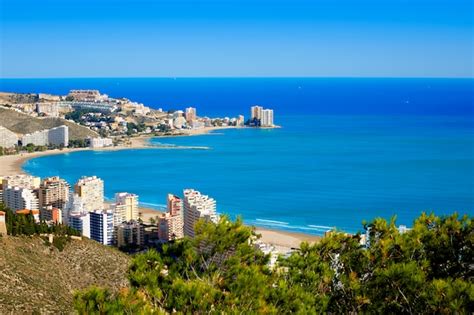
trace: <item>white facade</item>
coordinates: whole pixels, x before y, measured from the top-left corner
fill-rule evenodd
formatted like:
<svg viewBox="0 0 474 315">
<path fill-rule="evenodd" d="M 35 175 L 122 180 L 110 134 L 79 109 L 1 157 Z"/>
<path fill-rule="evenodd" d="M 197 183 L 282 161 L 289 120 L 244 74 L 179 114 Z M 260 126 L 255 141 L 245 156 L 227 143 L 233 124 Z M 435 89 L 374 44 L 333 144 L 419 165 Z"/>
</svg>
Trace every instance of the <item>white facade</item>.
<svg viewBox="0 0 474 315">
<path fill-rule="evenodd" d="M 77 230 L 81 232 L 81 235 L 89 238 L 91 237 L 90 232 L 90 214 L 86 212 L 87 213 L 82 213 L 76 212 L 78 213 L 71 213 L 69 216 L 69 223 L 68 225 Z"/>
<path fill-rule="evenodd" d="M 184 209 L 184 233 L 186 236 L 193 237 L 195 236 L 194 226 L 198 220 L 202 218 L 213 222 L 217 222 L 218 218 L 216 212 L 216 201 L 212 198 L 206 195 L 202 195 L 199 191 L 196 191 L 192 189 L 184 189 L 184 203 L 183 201 Z"/>
<path fill-rule="evenodd" d="M 29 134 L 25 134 L 21 139 L 22 145 L 25 146 L 29 144 L 32 144 L 37 146 L 58 145 L 68 146 L 69 134 L 69 130 L 67 126 L 63 125 L 61 126 L 41 131 L 37 131 Z"/>
<path fill-rule="evenodd" d="M 80 197 L 81 197 L 84 204 L 84 208 L 88 211 L 102 210 L 104 207 L 104 182 L 99 178 L 95 176 L 90 177 L 83 177 L 75 184 L 74 188 L 74 192 Z"/>
<path fill-rule="evenodd" d="M 115 221 L 119 223 L 132 221 L 133 220 L 138 220 L 139 216 L 138 202 L 138 195 L 124 192 L 115 194 L 115 216 L 117 216 Z"/>
<path fill-rule="evenodd" d="M 5 206 L 13 210 L 13 211 L 26 209 L 31 210 L 39 210 L 39 201 L 37 196 L 35 192 L 31 189 L 14 186 L 8 186 L 3 188 L 3 201 Z"/>
<path fill-rule="evenodd" d="M 114 228 L 113 219 L 113 210 L 98 210 L 90 212 L 90 238 L 96 241 L 105 245 L 113 245 Z"/>
<path fill-rule="evenodd" d="M 113 140 L 109 138 L 90 138 L 89 141 L 89 147 L 92 148 L 99 148 L 104 147 L 113 146 Z"/>
<path fill-rule="evenodd" d="M 263 107 L 256 105 L 258 106 L 252 106 L 251 109 L 250 118 L 253 119 L 262 119 L 262 115 Z"/>
<path fill-rule="evenodd" d="M 81 197 L 73 192 L 70 192 L 69 196 L 68 201 L 64 210 L 62 213 L 62 220 L 65 224 L 69 225 L 69 217 L 74 213 L 78 214 L 87 213 L 84 202 Z"/>
<path fill-rule="evenodd" d="M 40 186 L 41 181 L 40 177 L 33 176 L 29 175 L 20 174 L 18 175 L 14 175 L 6 176 L 2 178 L 2 185 L 3 187 L 12 186 L 16 186 L 24 188 L 35 189 L 39 188 Z"/>
<path fill-rule="evenodd" d="M 36 110 L 38 114 L 44 114 L 51 117 L 59 117 L 59 108 L 58 103 L 54 102 L 55 103 L 37 103 L 36 106 Z"/>
<path fill-rule="evenodd" d="M 10 148 L 13 147 L 18 144 L 18 136 L 13 132 L 1 126 L 0 127 L 0 147 L 6 148 Z"/>
<path fill-rule="evenodd" d="M 269 109 L 263 109 L 262 111 L 261 126 L 266 127 L 270 127 L 274 126 L 273 119 L 273 110 Z"/>
</svg>

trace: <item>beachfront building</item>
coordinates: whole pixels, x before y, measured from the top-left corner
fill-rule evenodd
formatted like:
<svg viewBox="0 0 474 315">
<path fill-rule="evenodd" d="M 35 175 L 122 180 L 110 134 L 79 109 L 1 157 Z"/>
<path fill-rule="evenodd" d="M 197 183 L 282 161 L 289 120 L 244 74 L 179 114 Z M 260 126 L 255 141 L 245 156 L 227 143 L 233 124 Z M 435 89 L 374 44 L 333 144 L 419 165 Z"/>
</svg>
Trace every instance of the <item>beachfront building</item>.
<svg viewBox="0 0 474 315">
<path fill-rule="evenodd" d="M 13 147 L 18 144 L 18 135 L 13 132 L 2 126 L 0 126 L 0 147 L 6 148 L 10 148 Z"/>
<path fill-rule="evenodd" d="M 2 187 L 15 186 L 32 189 L 36 189 L 40 187 L 41 180 L 40 177 L 22 174 L 17 174 L 19 175 L 14 175 L 6 176 L 2 178 Z"/>
<path fill-rule="evenodd" d="M 81 233 L 81 235 L 86 237 L 91 238 L 90 225 L 90 214 L 87 212 L 74 212 L 69 214 L 68 221 L 69 219 L 68 225 Z"/>
<path fill-rule="evenodd" d="M 76 213 L 76 214 L 87 213 L 83 199 L 73 192 L 69 192 L 68 202 L 62 212 L 62 222 L 65 224 L 69 225 L 69 218 L 71 214 Z"/>
<path fill-rule="evenodd" d="M 35 176 L 25 175 L 16 175 L 6 176 L 1 178 L 1 182 L 0 203 L 6 202 L 4 198 L 5 192 L 6 189 L 16 187 L 31 190 L 36 196 L 36 191 L 40 184 L 40 178 Z M 20 202 L 19 200 L 13 201 L 11 199 L 7 202 Z M 13 198 L 12 197 L 11 194 L 9 198 Z M 20 209 L 19 207 L 15 209 Z"/>
<path fill-rule="evenodd" d="M 239 115 L 237 119 L 236 120 L 236 126 L 243 126 L 245 122 L 245 119 L 243 115 Z"/>
<path fill-rule="evenodd" d="M 7 235 L 6 220 L 6 213 L 2 211 L 0 211 L 0 236 L 5 236 Z"/>
<path fill-rule="evenodd" d="M 168 194 L 167 199 L 167 212 L 161 214 L 158 218 L 158 231 L 159 239 L 163 241 L 169 241 L 182 238 L 184 236 L 183 223 L 183 202 L 179 197 L 172 194 Z"/>
<path fill-rule="evenodd" d="M 176 118 L 174 118 L 173 123 L 174 128 L 178 129 L 182 129 L 186 127 L 186 119 L 184 117 L 180 116 Z"/>
<path fill-rule="evenodd" d="M 38 114 L 42 114 L 51 117 L 59 117 L 59 107 L 57 102 L 52 102 L 54 103 L 37 103 L 36 106 L 36 111 Z"/>
<path fill-rule="evenodd" d="M 39 190 L 39 204 L 42 217 L 43 219 L 43 210 L 50 208 L 56 208 L 62 210 L 65 208 L 68 201 L 69 195 L 70 185 L 64 180 L 57 176 L 52 177 L 44 178 L 41 182 Z"/>
<path fill-rule="evenodd" d="M 114 213 L 117 218 L 116 221 L 117 223 L 128 222 L 134 220 L 138 220 L 139 218 L 138 199 L 138 195 L 125 192 L 115 193 L 115 209 Z"/>
<path fill-rule="evenodd" d="M 116 244 L 118 248 L 129 245 L 138 246 L 144 246 L 144 235 L 145 233 L 143 225 L 136 221 L 131 221 L 129 222 L 124 222 L 115 227 L 116 235 Z"/>
<path fill-rule="evenodd" d="M 196 109 L 197 108 L 189 107 L 185 109 L 185 117 L 186 121 L 190 124 L 195 120 L 197 119 Z"/>
<path fill-rule="evenodd" d="M 78 196 L 82 198 L 82 202 L 84 203 L 84 207 L 86 211 L 102 210 L 104 206 L 104 182 L 99 178 L 95 176 L 89 177 L 83 177 L 76 183 L 74 187 L 74 191 Z"/>
<path fill-rule="evenodd" d="M 202 195 L 200 192 L 193 189 L 184 189 L 184 196 L 183 206 L 184 212 L 183 211 L 184 222 L 184 235 L 191 237 L 195 236 L 194 226 L 199 219 L 203 219 L 208 220 L 213 222 L 217 222 L 218 218 L 216 211 L 216 201 L 212 198 L 206 195 Z"/>
<path fill-rule="evenodd" d="M 4 186 L 3 191 L 3 202 L 7 208 L 13 209 L 13 211 L 26 209 L 31 210 L 39 210 L 39 201 L 36 192 L 32 189 L 23 187 L 15 186 Z"/>
<path fill-rule="evenodd" d="M 263 127 L 272 127 L 274 126 L 273 119 L 273 110 L 271 109 L 264 109 L 262 110 L 261 125 Z"/>
<path fill-rule="evenodd" d="M 113 140 L 110 138 L 89 138 L 89 147 L 92 148 L 97 148 L 108 147 L 113 146 Z"/>
<path fill-rule="evenodd" d="M 263 107 L 261 106 L 255 105 L 257 106 L 252 106 L 251 109 L 250 115 L 250 119 L 256 119 L 260 120 L 262 119 L 262 115 Z"/>
<path fill-rule="evenodd" d="M 21 138 L 21 144 L 24 146 L 31 144 L 38 146 L 46 146 L 51 145 L 64 146 L 68 146 L 69 136 L 69 128 L 64 125 L 49 129 L 38 131 L 28 134 L 23 135 Z"/>
<path fill-rule="evenodd" d="M 97 210 L 89 212 L 90 218 L 90 238 L 96 241 L 105 245 L 113 245 L 114 232 L 113 217 L 113 210 Z"/>
</svg>

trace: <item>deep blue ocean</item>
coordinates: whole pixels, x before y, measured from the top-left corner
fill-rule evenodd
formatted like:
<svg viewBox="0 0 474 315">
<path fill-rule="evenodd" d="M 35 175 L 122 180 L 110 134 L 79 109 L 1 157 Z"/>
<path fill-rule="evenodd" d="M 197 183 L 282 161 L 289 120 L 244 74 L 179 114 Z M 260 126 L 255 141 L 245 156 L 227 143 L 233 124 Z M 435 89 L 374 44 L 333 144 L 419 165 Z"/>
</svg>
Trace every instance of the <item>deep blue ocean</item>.
<svg viewBox="0 0 474 315">
<path fill-rule="evenodd" d="M 179 79 L 48 79 L 0 80 L 0 91 L 59 93 L 66 94 L 69 89 L 84 88 L 98 89 L 114 97 L 126 97 L 156 108 L 181 109 L 187 106 L 196 106 L 199 115 L 218 116 L 248 115 L 250 105 L 258 104 L 275 109 L 275 122 L 284 128 L 269 130 L 248 129 L 220 131 L 210 135 L 173 138 L 160 138 L 151 140 L 156 143 L 184 146 L 205 146 L 208 150 L 186 149 L 127 150 L 112 152 L 81 152 L 36 158 L 23 165 L 26 171 L 39 176 L 60 175 L 72 183 L 82 175 L 96 175 L 104 179 L 108 199 L 117 191 L 129 191 L 139 194 L 142 203 L 160 208 L 164 204 L 167 192 L 181 194 L 183 188 L 195 188 L 216 198 L 219 212 L 242 216 L 247 223 L 273 228 L 317 234 L 332 226 L 352 233 L 362 229 L 361 222 L 379 216 L 387 218 L 396 215 L 398 224 L 411 225 L 413 219 L 423 211 L 434 211 L 437 215 L 454 212 L 474 214 L 474 80 L 470 79 L 263 79 Z"/>
</svg>

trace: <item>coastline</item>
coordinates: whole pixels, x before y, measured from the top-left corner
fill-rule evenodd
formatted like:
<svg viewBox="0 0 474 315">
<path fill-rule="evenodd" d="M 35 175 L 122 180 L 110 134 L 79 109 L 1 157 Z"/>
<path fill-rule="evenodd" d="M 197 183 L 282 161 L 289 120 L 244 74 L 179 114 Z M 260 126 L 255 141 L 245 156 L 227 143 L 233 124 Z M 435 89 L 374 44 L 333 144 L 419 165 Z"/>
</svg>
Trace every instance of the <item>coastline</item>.
<svg viewBox="0 0 474 315">
<path fill-rule="evenodd" d="M 267 244 L 274 246 L 277 251 L 283 253 L 290 251 L 291 249 L 298 248 L 302 242 L 314 243 L 320 241 L 322 237 L 320 236 L 301 233 L 278 230 L 271 229 L 254 226 L 256 233 L 261 235 L 260 240 Z M 139 206 L 140 217 L 144 222 L 148 223 L 152 217 L 153 219 L 163 212 L 152 208 Z"/>
<path fill-rule="evenodd" d="M 5 176 L 25 173 L 22 167 L 24 163 L 33 158 L 44 156 L 70 153 L 84 151 L 114 151 L 132 149 L 172 149 L 193 148 L 191 147 L 178 147 L 156 146 L 149 144 L 150 138 L 161 138 L 205 135 L 217 130 L 247 128 L 249 127 L 222 126 L 224 127 L 209 127 L 200 129 L 182 130 L 180 134 L 159 136 L 151 135 L 142 135 L 130 138 L 127 144 L 112 147 L 96 148 L 72 148 L 49 150 L 41 152 L 25 153 L 10 155 L 0 156 L 0 177 Z M 272 245 L 278 250 L 285 252 L 293 248 L 298 248 L 301 242 L 305 241 L 311 243 L 319 241 L 322 237 L 313 235 L 301 233 L 269 229 L 255 226 L 256 232 L 261 235 L 261 240 L 266 243 Z M 139 207 L 141 217 L 144 222 L 149 222 L 150 218 L 154 218 L 161 213 L 159 210 L 145 207 Z"/>
</svg>

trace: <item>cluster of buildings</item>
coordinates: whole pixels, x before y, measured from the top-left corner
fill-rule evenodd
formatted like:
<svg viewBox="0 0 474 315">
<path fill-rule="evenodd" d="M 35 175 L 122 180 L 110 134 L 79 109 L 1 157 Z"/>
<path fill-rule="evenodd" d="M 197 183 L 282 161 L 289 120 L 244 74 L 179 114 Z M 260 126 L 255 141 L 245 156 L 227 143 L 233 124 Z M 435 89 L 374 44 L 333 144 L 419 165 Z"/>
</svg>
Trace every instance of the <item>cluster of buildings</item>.
<svg viewBox="0 0 474 315">
<path fill-rule="evenodd" d="M 250 112 L 250 119 L 249 124 L 253 126 L 266 127 L 274 127 L 273 114 L 273 110 L 271 109 L 265 109 L 261 106 L 255 105 L 257 106 L 252 106 Z"/>
<path fill-rule="evenodd" d="M 29 144 L 32 144 L 36 146 L 62 146 L 67 147 L 69 143 L 69 128 L 65 124 L 60 126 L 56 127 L 22 135 L 20 136 L 4 127 L 0 126 L 0 146 L 4 148 L 10 148 L 19 145 L 25 146 Z"/>
<path fill-rule="evenodd" d="M 32 213 L 37 222 L 44 221 L 49 224 L 66 224 L 81 232 L 83 236 L 90 238 L 105 245 L 128 246 L 145 246 L 145 225 L 141 222 L 139 210 L 139 197 L 135 194 L 124 192 L 115 193 L 114 203 L 108 204 L 104 203 L 104 184 L 103 180 L 95 176 L 81 178 L 71 187 L 66 180 L 56 176 L 42 179 L 38 177 L 27 175 L 15 175 L 3 177 L 0 182 L 0 202 L 13 211 L 18 215 L 25 215 Z M 215 200 L 192 189 L 185 189 L 182 198 L 171 194 L 167 195 L 167 211 L 158 215 L 156 238 L 161 242 L 167 242 L 182 238 L 185 236 L 194 237 L 194 224 L 201 218 L 212 221 L 217 223 L 216 204 Z M 4 215 L 0 214 L 0 220 L 4 219 Z"/>
<path fill-rule="evenodd" d="M 167 211 L 159 216 L 158 223 L 159 239 L 166 242 L 179 239 L 185 236 L 191 237 L 195 236 L 194 226 L 198 220 L 203 219 L 213 222 L 218 222 L 218 216 L 216 212 L 216 200 L 193 189 L 185 189 L 183 192 L 183 199 L 175 195 L 169 194 L 167 198 Z"/>
</svg>

